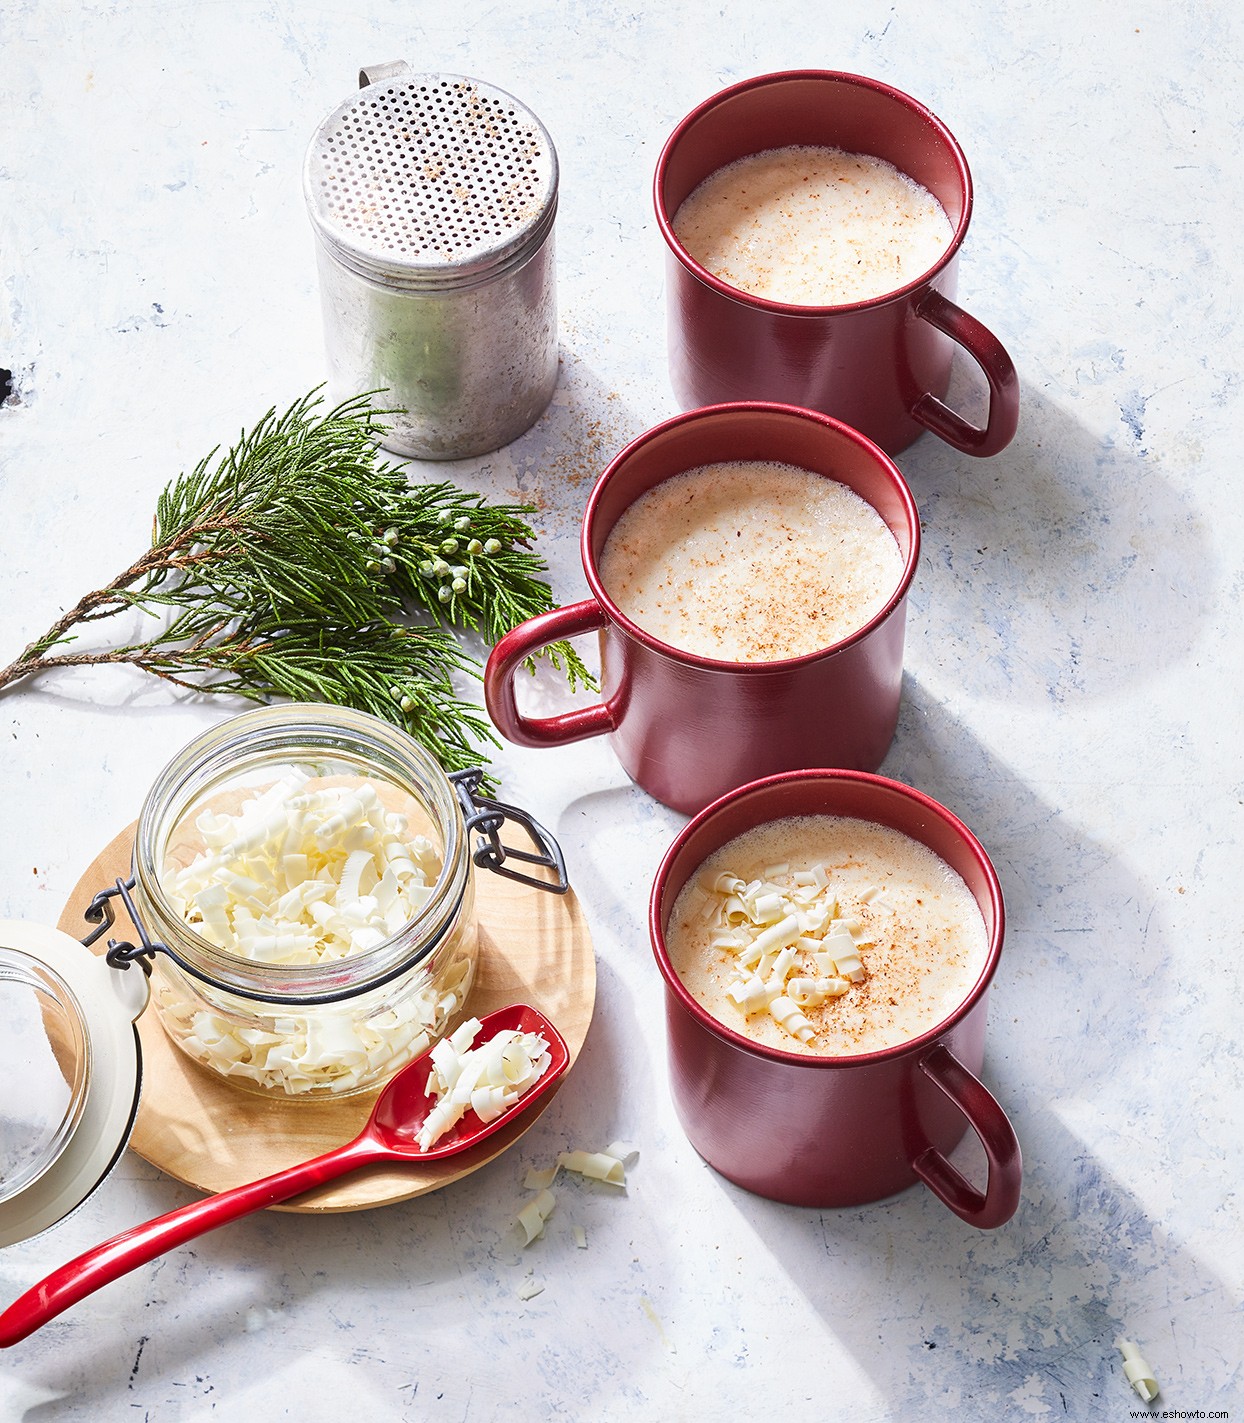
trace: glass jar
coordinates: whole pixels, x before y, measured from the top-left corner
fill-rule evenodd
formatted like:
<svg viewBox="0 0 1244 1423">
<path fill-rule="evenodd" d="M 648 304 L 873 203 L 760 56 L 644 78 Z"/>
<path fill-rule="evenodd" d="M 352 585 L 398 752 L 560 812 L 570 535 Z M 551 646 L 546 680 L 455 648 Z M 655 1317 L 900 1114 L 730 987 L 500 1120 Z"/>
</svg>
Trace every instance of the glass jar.
<svg viewBox="0 0 1244 1423">
<path fill-rule="evenodd" d="M 434 1043 L 458 1016 L 474 982 L 478 950 L 468 829 L 454 788 L 438 764 L 404 731 L 377 718 L 340 707 L 295 704 L 251 710 L 197 737 L 162 771 L 149 792 L 139 817 L 134 852 L 134 907 L 160 952 L 151 954 L 152 1002 L 168 1036 L 188 1056 L 247 1091 L 310 1099 L 339 1098 L 372 1089 Z M 322 920 L 348 908 L 361 923 L 353 948 L 338 936 L 332 956 L 290 960 L 289 936 L 279 941 L 267 908 L 314 862 L 316 849 L 347 856 L 368 826 L 339 807 L 369 803 L 372 822 L 399 827 L 378 851 L 428 866 L 425 886 L 409 892 L 418 905 L 407 922 L 379 926 L 355 875 L 344 907 L 318 893 L 311 874 L 302 885 Z M 239 863 L 247 873 L 199 900 L 185 890 L 186 875 L 238 875 Z M 315 832 L 302 830 L 312 804 L 331 804 Z M 198 907 L 223 896 L 230 900 L 229 919 Z M 305 915 L 308 939 L 318 922 Z M 327 953 L 323 939 L 307 955 Z M 278 866 L 265 884 L 263 865 Z"/>
</svg>

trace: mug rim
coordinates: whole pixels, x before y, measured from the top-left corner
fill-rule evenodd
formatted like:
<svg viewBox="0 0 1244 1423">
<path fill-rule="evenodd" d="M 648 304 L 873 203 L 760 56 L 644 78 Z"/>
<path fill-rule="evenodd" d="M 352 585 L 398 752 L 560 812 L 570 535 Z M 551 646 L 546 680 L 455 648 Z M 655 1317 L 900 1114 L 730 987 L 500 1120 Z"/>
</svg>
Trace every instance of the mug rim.
<svg viewBox="0 0 1244 1423">
<path fill-rule="evenodd" d="M 955 259 L 966 235 L 973 208 L 973 184 L 965 153 L 945 123 L 919 100 L 883 81 L 845 71 L 814 69 L 776 71 L 731 84 L 700 103 L 680 120 L 668 137 L 658 159 L 653 182 L 654 205 L 658 226 L 668 249 L 693 277 L 722 296 L 743 306 L 793 317 L 823 318 L 832 314 L 865 312 L 907 299 L 928 285 Z M 664 198 L 664 183 L 676 147 L 695 124 L 720 104 L 750 90 L 790 81 L 821 80 L 867 88 L 883 95 L 918 115 L 941 139 L 953 159 L 963 191 L 963 209 L 948 247 L 928 269 L 902 286 L 872 298 L 832 304 L 789 303 L 754 294 L 723 281 L 694 259 L 674 233 L 673 214 L 668 212 Z"/>
<path fill-rule="evenodd" d="M 934 798 L 897 780 L 868 772 L 827 768 L 815 768 L 783 772 L 744 784 L 720 797 L 691 818 L 668 848 L 655 875 L 649 901 L 649 941 L 666 990 L 701 1027 L 728 1046 L 771 1063 L 814 1070 L 846 1070 L 895 1061 L 910 1054 L 920 1053 L 948 1034 L 976 1008 L 988 990 L 1000 961 L 1005 929 L 1005 908 L 998 876 L 982 844 L 961 819 Z M 665 941 L 661 904 L 675 860 L 689 841 L 709 820 L 733 803 L 777 784 L 802 781 L 855 782 L 906 797 L 950 828 L 965 845 L 984 875 L 993 921 L 985 964 L 969 992 L 949 1014 L 921 1033 L 898 1044 L 865 1053 L 831 1055 L 793 1052 L 762 1044 L 734 1030 L 713 1015 L 689 992 L 672 964 Z M 756 826 L 771 822 L 757 819 Z"/>
<path fill-rule="evenodd" d="M 864 640 L 894 613 L 907 595 L 918 564 L 921 545 L 921 525 L 918 507 L 908 484 L 897 464 L 873 441 L 848 424 L 822 412 L 780 402 L 734 401 L 688 409 L 649 428 L 629 442 L 610 462 L 597 479 L 586 504 L 580 531 L 580 557 L 591 594 L 613 625 L 650 650 L 682 665 L 746 676 L 756 676 L 796 668 L 836 654 Z M 629 618 L 618 606 L 601 581 L 591 537 L 605 491 L 630 459 L 647 444 L 680 425 L 748 413 L 774 413 L 823 425 L 856 445 L 886 471 L 898 493 L 910 531 L 910 544 L 898 582 L 885 603 L 863 625 L 847 635 L 813 651 L 789 658 L 744 662 L 715 658 L 681 649 L 656 637 Z M 661 483 L 699 465 L 691 465 L 663 476 Z"/>
</svg>

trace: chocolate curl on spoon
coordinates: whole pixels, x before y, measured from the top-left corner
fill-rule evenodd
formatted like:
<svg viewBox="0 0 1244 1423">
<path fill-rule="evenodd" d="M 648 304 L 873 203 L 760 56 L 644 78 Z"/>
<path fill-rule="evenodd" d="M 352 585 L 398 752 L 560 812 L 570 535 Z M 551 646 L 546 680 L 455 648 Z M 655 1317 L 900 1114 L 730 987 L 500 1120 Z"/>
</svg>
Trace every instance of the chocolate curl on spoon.
<svg viewBox="0 0 1244 1423">
<path fill-rule="evenodd" d="M 417 1140 L 427 1121 L 441 1106 L 429 1092 L 429 1078 L 439 1081 L 436 1046 L 399 1072 L 381 1093 L 363 1131 L 353 1140 L 318 1157 L 265 1178 L 198 1201 L 125 1232 L 79 1256 L 30 1289 L 0 1315 L 0 1347 L 10 1347 L 99 1288 L 173 1248 L 226 1223 L 309 1191 L 360 1167 L 387 1162 L 433 1162 L 466 1151 L 500 1129 L 554 1086 L 569 1065 L 570 1053 L 563 1038 L 546 1016 L 528 1005 L 514 1005 L 484 1016 L 475 1037 L 484 1044 L 504 1033 L 538 1034 L 547 1046 L 549 1065 L 523 1093 L 485 1122 L 470 1106 L 425 1150 Z"/>
</svg>

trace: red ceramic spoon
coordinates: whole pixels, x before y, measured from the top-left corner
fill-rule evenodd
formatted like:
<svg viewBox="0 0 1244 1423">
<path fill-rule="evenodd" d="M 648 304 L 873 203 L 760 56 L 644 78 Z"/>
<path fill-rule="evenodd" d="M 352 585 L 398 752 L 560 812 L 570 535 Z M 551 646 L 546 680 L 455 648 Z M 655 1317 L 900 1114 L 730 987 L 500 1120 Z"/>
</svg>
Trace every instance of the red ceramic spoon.
<svg viewBox="0 0 1244 1423">
<path fill-rule="evenodd" d="M 569 1065 L 569 1051 L 563 1038 L 544 1015 L 530 1006 L 514 1005 L 483 1016 L 476 1044 L 509 1029 L 543 1034 L 553 1061 L 543 1075 L 516 1103 L 491 1122 L 483 1123 L 471 1110 L 427 1151 L 420 1150 L 414 1139 L 436 1099 L 424 1093 L 432 1065 L 429 1051 L 406 1066 L 385 1087 L 360 1135 L 352 1141 L 304 1163 L 251 1183 L 198 1201 L 122 1233 L 73 1260 L 30 1289 L 0 1315 L 0 1347 L 10 1347 L 95 1290 L 169 1250 L 230 1221 L 301 1194 L 364 1165 L 390 1161 L 434 1161 L 462 1152 L 498 1130 L 550 1089 Z"/>
</svg>

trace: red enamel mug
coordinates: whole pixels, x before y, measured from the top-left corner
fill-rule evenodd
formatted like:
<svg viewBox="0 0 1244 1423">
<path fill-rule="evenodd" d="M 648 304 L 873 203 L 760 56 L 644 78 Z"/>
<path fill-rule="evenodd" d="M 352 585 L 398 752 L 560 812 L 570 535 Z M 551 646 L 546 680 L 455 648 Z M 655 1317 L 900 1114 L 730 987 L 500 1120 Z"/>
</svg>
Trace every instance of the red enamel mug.
<svg viewBox="0 0 1244 1423">
<path fill-rule="evenodd" d="M 979 840 L 949 811 L 919 791 L 876 775 L 818 769 L 772 777 L 736 790 L 698 814 L 674 841 L 656 875 L 650 902 L 650 934 L 656 962 L 664 980 L 670 1084 L 676 1111 L 691 1144 L 714 1169 L 738 1185 L 767 1198 L 807 1207 L 848 1207 L 883 1199 L 920 1181 L 961 1219 L 978 1228 L 996 1228 L 1010 1219 L 1018 1206 L 1022 1173 L 1019 1143 L 1007 1115 L 979 1079 L 983 1062 L 988 991 L 1003 949 L 1004 905 L 996 874 Z M 716 1019 L 688 992 L 671 963 L 664 937 L 678 893 L 705 860 L 725 843 L 758 825 L 788 816 L 840 815 L 892 827 L 927 846 L 963 878 L 984 916 L 989 945 L 985 966 L 965 999 L 943 1021 L 898 1046 L 859 1055 L 811 1056 L 762 1046 Z M 978 1136 L 988 1164 L 987 1182 L 979 1191 L 946 1158 L 970 1127 Z"/>
<path fill-rule="evenodd" d="M 626 447 L 604 471 L 588 500 L 582 527 L 581 555 L 591 597 L 528 620 L 501 639 L 488 659 L 483 680 L 488 711 L 501 734 L 516 744 L 549 748 L 605 733 L 628 776 L 657 799 L 682 813 L 694 813 L 737 785 L 786 769 L 823 765 L 875 770 L 893 740 L 899 710 L 907 593 L 916 568 L 920 539 L 918 514 L 909 489 L 893 461 L 864 436 L 824 414 L 781 405 L 749 402 L 689 411 L 649 430 Z M 620 610 L 600 581 L 599 558 L 612 527 L 633 501 L 666 478 L 703 465 L 734 461 L 784 462 L 837 479 L 873 506 L 893 533 L 903 559 L 902 575 L 886 603 L 855 633 L 812 653 L 780 661 L 743 663 L 716 660 L 668 646 L 635 624 Z M 546 644 L 596 630 L 601 634 L 601 703 L 550 717 L 531 717 L 518 709 L 513 680 L 525 661 Z"/>
<path fill-rule="evenodd" d="M 1013 364 L 995 335 L 955 303 L 958 256 L 972 212 L 972 180 L 963 151 L 943 123 L 913 98 L 876 80 L 839 72 L 807 70 L 764 75 L 729 87 L 696 108 L 674 129 L 660 157 L 653 186 L 657 220 L 666 245 L 668 350 L 672 389 L 683 408 L 743 399 L 787 402 L 823 411 L 862 431 L 890 454 L 900 453 L 927 429 L 968 455 L 996 454 L 1012 440 L 1018 423 L 1019 386 Z M 832 147 L 885 159 L 937 197 L 953 226 L 952 242 L 932 268 L 900 288 L 870 300 L 834 306 L 797 306 L 749 294 L 715 277 L 688 253 L 673 230 L 679 206 L 705 178 L 731 162 L 762 151 L 796 145 Z M 984 426 L 975 426 L 944 403 L 956 346 L 975 360 L 989 388 L 988 415 Z"/>
</svg>

